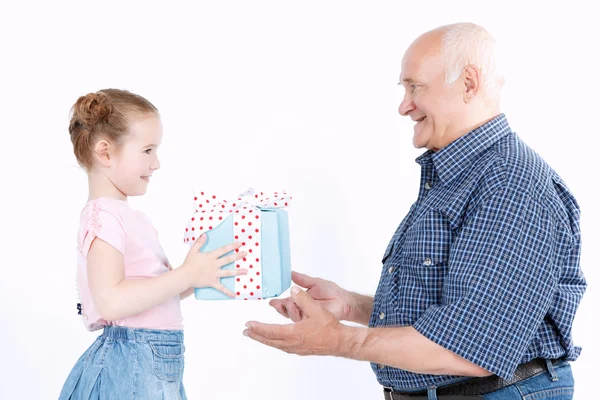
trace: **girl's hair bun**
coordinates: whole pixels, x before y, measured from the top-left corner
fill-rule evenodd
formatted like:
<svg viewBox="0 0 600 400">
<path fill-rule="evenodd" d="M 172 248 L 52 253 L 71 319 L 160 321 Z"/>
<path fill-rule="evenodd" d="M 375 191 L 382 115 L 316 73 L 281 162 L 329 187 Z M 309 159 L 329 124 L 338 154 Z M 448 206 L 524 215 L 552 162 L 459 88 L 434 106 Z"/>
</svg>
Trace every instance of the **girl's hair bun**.
<svg viewBox="0 0 600 400">
<path fill-rule="evenodd" d="M 77 101 L 74 107 L 74 116 L 78 119 L 81 124 L 90 127 L 107 120 L 111 114 L 113 110 L 108 98 L 105 93 L 100 92 L 95 93 L 90 93 L 84 96 L 81 96 Z"/>
</svg>

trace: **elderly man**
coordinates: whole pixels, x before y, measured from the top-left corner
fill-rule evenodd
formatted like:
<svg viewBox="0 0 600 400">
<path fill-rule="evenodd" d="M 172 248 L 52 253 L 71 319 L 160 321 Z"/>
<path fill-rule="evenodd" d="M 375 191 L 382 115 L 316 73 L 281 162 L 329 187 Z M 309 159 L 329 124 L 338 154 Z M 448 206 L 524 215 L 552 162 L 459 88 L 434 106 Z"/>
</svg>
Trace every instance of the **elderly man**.
<svg viewBox="0 0 600 400">
<path fill-rule="evenodd" d="M 400 80 L 406 91 L 398 113 L 415 121 L 413 145 L 428 150 L 415 160 L 421 165 L 421 179 L 418 197 L 385 250 L 380 281 L 374 298 L 349 292 L 332 282 L 293 272 L 293 281 L 308 291 L 292 288 L 292 298 L 271 300 L 272 307 L 295 323 L 287 325 L 270 325 L 250 321 L 244 334 L 255 340 L 290 353 L 305 355 L 333 355 L 371 362 L 386 399 L 521 399 L 530 394 L 533 398 L 572 399 L 574 384 L 569 362 L 578 358 L 581 349 L 573 344 L 571 332 L 573 319 L 587 285 L 579 266 L 580 246 L 579 209 L 576 201 L 561 178 L 512 131 L 505 115 L 499 112 L 499 95 L 502 81 L 496 69 L 494 40 L 485 29 L 473 24 L 462 23 L 437 28 L 415 39 L 404 55 Z M 343 320 L 356 322 L 369 327 L 342 325 Z"/>
</svg>

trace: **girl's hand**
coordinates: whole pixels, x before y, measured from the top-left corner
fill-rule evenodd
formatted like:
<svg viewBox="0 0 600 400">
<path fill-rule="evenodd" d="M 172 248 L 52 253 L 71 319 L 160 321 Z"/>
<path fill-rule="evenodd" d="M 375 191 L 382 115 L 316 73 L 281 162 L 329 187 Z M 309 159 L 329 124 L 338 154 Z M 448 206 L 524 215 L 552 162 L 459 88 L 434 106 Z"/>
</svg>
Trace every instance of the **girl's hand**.
<svg viewBox="0 0 600 400">
<path fill-rule="evenodd" d="M 206 239 L 206 235 L 202 234 L 195 242 L 189 251 L 184 262 L 181 267 L 185 272 L 189 287 L 193 288 L 208 287 L 212 287 L 222 292 L 231 297 L 235 297 L 234 293 L 229 290 L 220 282 L 220 278 L 243 275 L 247 274 L 247 269 L 224 270 L 220 267 L 244 258 L 248 253 L 240 251 L 224 257 L 224 255 L 239 248 L 241 244 L 235 243 L 219 248 L 209 252 L 199 252 Z"/>
</svg>

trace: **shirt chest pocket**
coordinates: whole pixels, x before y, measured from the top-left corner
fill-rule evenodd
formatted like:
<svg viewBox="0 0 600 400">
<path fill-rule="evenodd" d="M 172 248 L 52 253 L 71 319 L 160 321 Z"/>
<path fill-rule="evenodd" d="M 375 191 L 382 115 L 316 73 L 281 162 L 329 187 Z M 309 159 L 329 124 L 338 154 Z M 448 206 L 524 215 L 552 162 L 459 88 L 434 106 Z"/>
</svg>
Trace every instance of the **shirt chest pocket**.
<svg viewBox="0 0 600 400">
<path fill-rule="evenodd" d="M 397 244 L 400 238 L 404 236 L 404 232 L 408 223 L 411 219 L 415 209 L 416 203 L 411 206 L 411 207 L 407 215 L 403 220 L 397 229 L 393 236 L 391 241 L 388 244 L 386 248 L 381 262 L 385 265 L 388 260 L 392 255 L 396 255 Z"/>
<path fill-rule="evenodd" d="M 437 211 L 430 211 L 413 223 L 406 231 L 405 236 L 399 245 L 398 254 L 398 271 L 395 277 L 397 283 L 393 286 L 397 291 L 395 295 L 397 310 L 408 317 L 413 324 L 431 305 L 441 304 L 444 281 L 448 271 L 448 263 L 453 235 L 451 228 L 444 215 Z"/>
<path fill-rule="evenodd" d="M 453 234 L 450 224 L 444 214 L 439 211 L 429 211 L 422 216 L 408 227 L 400 250 L 402 258 L 408 258 L 414 261 L 421 261 L 422 265 L 427 267 L 437 265 L 448 261 Z"/>
</svg>

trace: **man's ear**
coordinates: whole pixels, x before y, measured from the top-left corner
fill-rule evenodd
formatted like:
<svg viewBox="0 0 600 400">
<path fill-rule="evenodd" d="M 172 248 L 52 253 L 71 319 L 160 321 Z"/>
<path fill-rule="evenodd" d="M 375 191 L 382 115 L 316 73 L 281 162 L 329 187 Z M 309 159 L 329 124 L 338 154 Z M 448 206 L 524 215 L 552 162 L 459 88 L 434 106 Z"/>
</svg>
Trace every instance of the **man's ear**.
<svg viewBox="0 0 600 400">
<path fill-rule="evenodd" d="M 111 146 L 109 142 L 103 139 L 97 142 L 93 149 L 93 155 L 96 160 L 103 166 L 110 169 L 111 163 L 111 158 L 110 156 Z"/>
<path fill-rule="evenodd" d="M 479 91 L 481 82 L 481 76 L 480 72 L 478 68 L 472 65 L 468 65 L 463 71 L 463 75 L 462 77 L 464 84 L 464 88 L 463 99 L 465 103 L 469 103 L 475 98 Z"/>
</svg>

